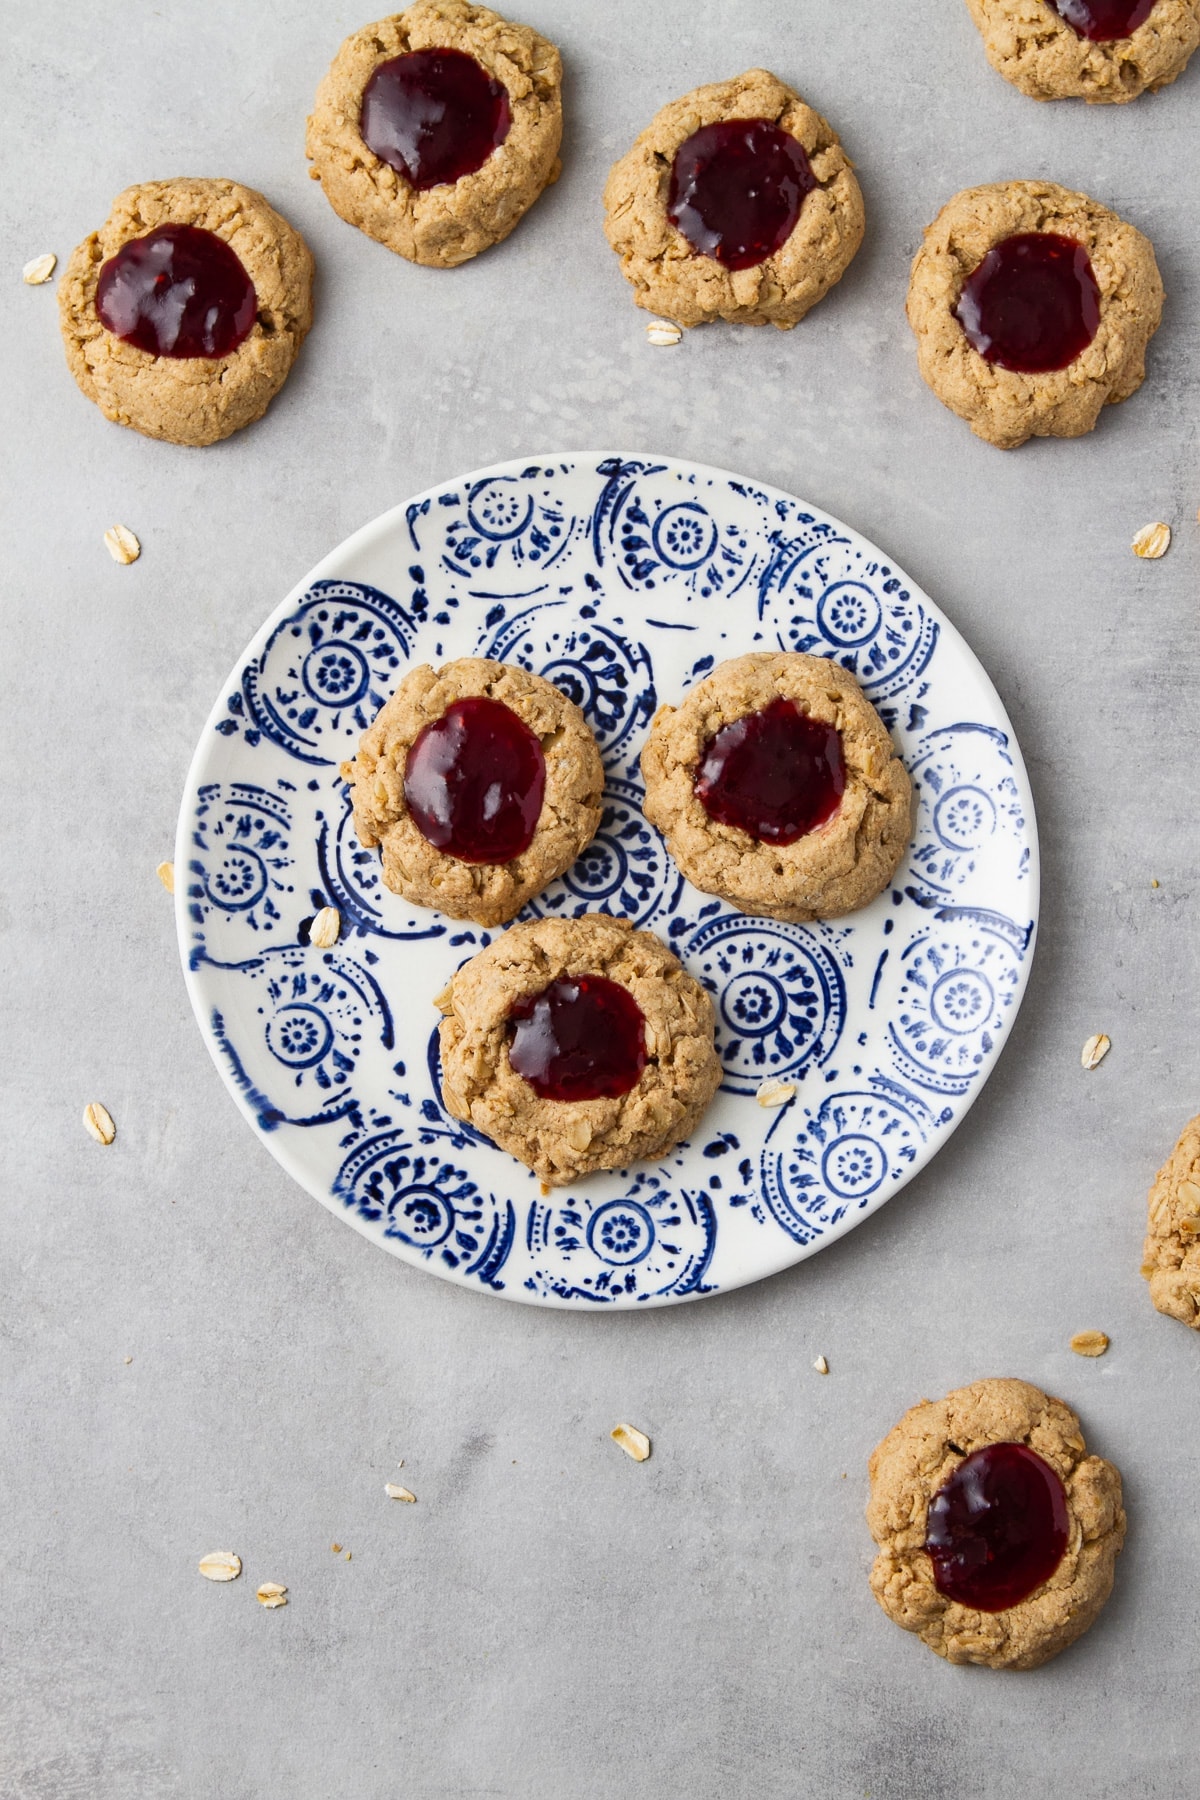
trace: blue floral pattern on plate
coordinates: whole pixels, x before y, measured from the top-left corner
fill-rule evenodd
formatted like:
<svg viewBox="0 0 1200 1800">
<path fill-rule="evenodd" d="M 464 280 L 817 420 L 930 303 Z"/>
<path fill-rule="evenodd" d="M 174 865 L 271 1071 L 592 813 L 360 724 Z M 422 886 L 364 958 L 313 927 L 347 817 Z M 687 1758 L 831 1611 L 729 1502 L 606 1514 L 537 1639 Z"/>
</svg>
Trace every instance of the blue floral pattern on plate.
<svg viewBox="0 0 1200 1800">
<path fill-rule="evenodd" d="M 1037 849 L 1029 787 L 1010 725 L 986 675 L 936 605 L 859 534 L 784 493 L 666 457 L 553 457 L 481 471 L 399 507 L 337 549 L 265 624 L 215 706 L 194 758 L 178 832 L 177 922 L 193 1005 L 219 1069 L 257 1131 L 311 1192 L 376 1242 L 413 1264 L 505 1298 L 595 1310 L 679 1302 L 761 1277 L 810 1254 L 872 1212 L 913 1177 L 962 1117 L 994 1063 L 1023 993 L 1037 925 Z M 381 885 L 378 856 L 358 845 L 339 766 L 408 666 L 467 655 L 510 659 L 554 679 L 584 708 L 606 758 L 607 786 L 600 833 L 570 871 L 528 906 L 525 917 L 610 911 L 660 934 L 713 996 L 725 1082 L 692 1141 L 664 1160 L 543 1194 L 530 1174 L 440 1105 L 433 996 L 491 934 L 407 905 Z M 727 656 L 785 647 L 832 657 L 854 671 L 888 722 L 917 784 L 915 840 L 889 891 L 852 918 L 809 927 L 747 917 L 686 885 L 641 812 L 640 751 L 652 715 Z M 338 907 L 342 937 L 331 952 L 308 944 L 308 924 L 323 905 Z M 754 1096 L 766 1078 L 795 1085 L 787 1105 L 762 1108 Z"/>
</svg>

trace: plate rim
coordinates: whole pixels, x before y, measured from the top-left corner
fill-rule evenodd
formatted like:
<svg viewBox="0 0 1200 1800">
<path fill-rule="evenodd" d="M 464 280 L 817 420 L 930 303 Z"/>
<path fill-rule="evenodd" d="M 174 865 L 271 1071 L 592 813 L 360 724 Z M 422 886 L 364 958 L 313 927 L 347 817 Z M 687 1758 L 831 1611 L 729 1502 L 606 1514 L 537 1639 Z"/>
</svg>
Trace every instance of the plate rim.
<svg viewBox="0 0 1200 1800">
<path fill-rule="evenodd" d="M 971 661 L 995 709 L 995 722 L 1005 731 L 1007 752 L 1025 804 L 1031 922 L 1008 1026 L 980 1084 L 959 1097 L 960 1104 L 937 1141 L 925 1140 L 926 1155 L 867 1210 L 856 1209 L 804 1246 L 792 1241 L 792 1254 L 771 1268 L 724 1282 L 719 1289 L 683 1294 L 648 1295 L 634 1303 L 599 1308 L 551 1293 L 531 1293 L 523 1287 L 484 1288 L 456 1272 L 427 1266 L 377 1235 L 358 1213 L 339 1205 L 333 1193 L 317 1191 L 283 1137 L 266 1142 L 252 1108 L 222 1058 L 201 1003 L 198 981 L 190 965 L 186 879 L 175 883 L 174 916 L 178 951 L 192 1014 L 225 1091 L 230 1095 L 257 1142 L 308 1195 L 394 1260 L 456 1287 L 514 1303 L 562 1312 L 621 1316 L 713 1298 L 778 1276 L 836 1242 L 866 1222 L 911 1185 L 965 1121 L 1005 1050 L 1026 995 L 1040 935 L 1041 861 L 1036 806 L 1024 756 L 1007 709 L 986 667 L 944 607 L 904 570 L 902 574 L 917 599 L 930 608 L 940 627 Z M 885 562 L 896 560 L 861 531 L 819 505 L 769 482 L 718 466 L 674 455 L 643 451 L 579 449 L 518 455 L 468 470 L 418 491 L 357 528 L 314 564 L 271 611 L 235 659 L 202 724 L 184 778 L 174 844 L 175 868 L 187 869 L 191 819 L 212 734 L 226 711 L 226 694 L 240 685 L 242 670 L 317 581 L 338 578 L 335 566 L 390 532 L 394 522 L 406 520 L 411 507 L 456 487 L 537 468 L 614 461 L 645 464 L 753 488 L 811 511 Z"/>
</svg>

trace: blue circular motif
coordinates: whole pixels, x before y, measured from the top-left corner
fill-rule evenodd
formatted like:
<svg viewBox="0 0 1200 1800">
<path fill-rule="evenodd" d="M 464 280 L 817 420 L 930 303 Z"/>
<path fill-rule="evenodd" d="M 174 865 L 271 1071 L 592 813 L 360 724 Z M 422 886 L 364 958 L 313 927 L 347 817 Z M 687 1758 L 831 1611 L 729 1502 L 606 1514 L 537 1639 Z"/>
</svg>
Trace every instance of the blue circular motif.
<svg viewBox="0 0 1200 1800">
<path fill-rule="evenodd" d="M 524 532 L 533 516 L 534 498 L 516 477 L 495 477 L 479 482 L 469 491 L 467 512 L 470 524 L 482 536 L 497 542 L 519 537 Z"/>
<path fill-rule="evenodd" d="M 260 902 L 268 890 L 269 878 L 262 856 L 249 846 L 230 847 L 219 860 L 204 872 L 204 891 L 213 904 L 226 911 L 240 911 L 250 909 Z"/>
<path fill-rule="evenodd" d="M 629 919 L 638 926 L 674 908 L 682 888 L 682 878 L 668 857 L 662 837 L 647 823 L 641 810 L 642 789 L 634 783 L 611 779 L 606 784 L 604 809 L 598 833 L 563 877 L 551 884 L 526 907 L 521 917 L 576 916 L 596 909 Z"/>
<path fill-rule="evenodd" d="M 403 1131 L 392 1126 L 363 1139 L 349 1150 L 332 1184 L 332 1195 L 362 1220 L 381 1226 L 384 1237 L 415 1251 L 443 1272 L 473 1278 L 497 1290 L 504 1285 L 497 1278 L 513 1247 L 516 1213 L 510 1201 L 499 1201 L 481 1189 L 468 1172 L 442 1156 L 437 1133 L 421 1132 L 422 1143 L 416 1143 Z"/>
<path fill-rule="evenodd" d="M 939 797 L 934 808 L 934 827 L 943 846 L 953 852 L 964 853 L 979 850 L 996 829 L 997 819 L 996 807 L 988 794 L 976 784 L 965 784 L 950 788 Z"/>
<path fill-rule="evenodd" d="M 687 571 L 698 569 L 712 557 L 718 542 L 718 530 L 707 510 L 696 502 L 688 501 L 666 507 L 655 519 L 651 534 L 654 547 L 662 563 L 669 568 Z"/>
<path fill-rule="evenodd" d="M 887 1022 L 887 1037 L 894 1068 L 902 1080 L 938 1094 L 962 1095 L 976 1082 L 1006 1024 L 1006 1014 L 1020 991 L 1024 935 L 1002 915 L 974 916 L 967 909 L 957 932 L 948 928 L 954 921 L 919 931 L 902 950 L 897 961 L 883 971 L 876 1003 Z"/>
<path fill-rule="evenodd" d="M 650 1253 L 655 1237 L 654 1227 L 648 1211 L 627 1198 L 608 1203 L 593 1212 L 588 1223 L 586 1235 L 589 1246 L 601 1260 L 614 1266 L 626 1266 L 640 1262 Z"/>
<path fill-rule="evenodd" d="M 773 1147 L 769 1140 L 762 1154 L 760 1170 L 763 1195 L 776 1221 L 799 1245 L 809 1244 L 842 1219 L 851 1207 L 863 1207 L 886 1187 L 898 1185 L 906 1179 L 934 1128 L 934 1120 L 921 1100 L 895 1083 L 880 1079 L 878 1090 L 840 1092 L 827 1097 L 815 1111 L 808 1110 L 794 1123 L 792 1141 Z"/>
<path fill-rule="evenodd" d="M 556 685 L 582 709 L 605 755 L 613 755 L 639 727 L 648 723 L 657 705 L 650 655 L 643 645 L 614 630 L 590 621 L 582 621 L 559 600 L 533 606 L 504 622 L 481 640 L 477 655 L 514 662 Z"/>
<path fill-rule="evenodd" d="M 768 920 L 726 915 L 709 922 L 688 939 L 682 953 L 690 971 L 714 997 L 717 1009 L 717 1047 L 722 1063 L 726 1087 L 736 1093 L 753 1093 L 765 1077 L 792 1077 L 831 1056 L 841 1034 L 846 1008 L 845 983 L 837 961 L 825 945 L 799 927 Z"/>
<path fill-rule="evenodd" d="M 867 642 L 877 634 L 882 621 L 882 608 L 870 587 L 860 581 L 838 581 L 825 590 L 817 606 L 817 623 L 824 637 L 838 648 L 856 647 Z"/>
<path fill-rule="evenodd" d="M 317 1007 L 304 1003 L 293 1003 L 284 1006 L 266 1023 L 265 1034 L 268 1046 L 279 1061 L 292 1068 L 308 1068 L 320 1062 L 331 1046 L 334 1034 L 328 1019 Z"/>
<path fill-rule="evenodd" d="M 873 1139 L 862 1133 L 848 1132 L 832 1141 L 822 1153 L 820 1167 L 824 1183 L 831 1193 L 844 1199 L 860 1199 L 876 1190 L 887 1174 L 887 1159 L 880 1145 Z"/>
<path fill-rule="evenodd" d="M 933 732 L 923 739 L 909 766 L 919 798 L 916 840 L 911 853 L 911 868 L 921 887 L 933 898 L 953 897 L 958 904 L 987 900 L 996 863 L 1015 855 L 1020 877 L 1028 870 L 1026 805 L 1016 776 L 1006 734 L 994 727 L 964 722 Z"/>
<path fill-rule="evenodd" d="M 454 1209 L 430 1187 L 417 1185 L 409 1188 L 391 1198 L 388 1204 L 389 1234 L 420 1250 L 430 1250 L 443 1243 L 449 1236 L 455 1221 Z"/>
<path fill-rule="evenodd" d="M 354 703 L 365 695 L 369 687 L 370 673 L 366 660 L 354 645 L 341 642 L 319 644 L 305 657 L 301 672 L 304 686 L 313 699 L 323 706 L 340 706 Z"/>
<path fill-rule="evenodd" d="M 960 1035 L 975 1031 L 992 1016 L 995 1005 L 993 991 L 985 976 L 977 970 L 956 969 L 948 971 L 937 979 L 929 995 L 929 1010 L 934 1023 L 942 1029 Z"/>
</svg>

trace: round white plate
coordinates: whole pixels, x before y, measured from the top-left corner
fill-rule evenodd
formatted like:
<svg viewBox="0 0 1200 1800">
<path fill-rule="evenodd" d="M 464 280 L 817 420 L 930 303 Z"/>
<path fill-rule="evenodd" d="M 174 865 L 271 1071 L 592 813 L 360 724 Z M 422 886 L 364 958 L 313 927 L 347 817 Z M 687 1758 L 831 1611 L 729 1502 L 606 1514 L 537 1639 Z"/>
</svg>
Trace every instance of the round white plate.
<svg viewBox="0 0 1200 1800">
<path fill-rule="evenodd" d="M 317 1198 L 392 1253 L 443 1276 L 511 1299 L 577 1307 L 654 1305 L 694 1298 L 764 1277 L 816 1251 L 879 1208 L 933 1156 L 981 1090 L 1018 1008 L 1031 959 L 1038 905 L 1036 829 L 1023 761 L 997 693 L 960 635 L 915 584 L 858 533 L 788 495 L 713 469 L 660 457 L 575 454 L 497 466 L 446 484 L 386 514 L 335 549 L 280 605 L 239 661 L 207 721 L 189 773 L 176 848 L 176 916 L 189 993 L 212 1057 L 246 1117 L 284 1167 Z M 609 771 L 606 812 L 594 845 L 522 915 L 609 911 L 659 933 L 715 998 L 725 1082 L 694 1140 L 664 1160 L 543 1194 L 529 1171 L 447 1114 L 440 1103 L 434 994 L 493 934 L 409 905 L 382 887 L 377 855 L 358 846 L 339 766 L 410 665 L 470 655 L 513 661 L 549 677 L 584 707 Z M 728 656 L 781 647 L 833 657 L 854 672 L 890 727 L 920 792 L 915 840 L 889 891 L 850 918 L 810 927 L 747 917 L 684 884 L 640 810 L 639 754 L 651 715 Z M 327 903 L 341 912 L 341 939 L 331 951 L 307 943 L 308 921 Z M 768 1111 L 754 1097 L 765 1076 L 797 1084 L 791 1104 Z"/>
</svg>

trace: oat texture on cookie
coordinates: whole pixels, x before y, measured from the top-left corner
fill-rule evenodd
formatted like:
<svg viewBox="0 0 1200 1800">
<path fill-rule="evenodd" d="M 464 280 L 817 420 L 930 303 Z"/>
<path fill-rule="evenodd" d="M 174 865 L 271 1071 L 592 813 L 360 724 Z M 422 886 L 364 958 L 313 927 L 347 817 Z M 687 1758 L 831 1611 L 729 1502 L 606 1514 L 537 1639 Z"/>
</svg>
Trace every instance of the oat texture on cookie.
<svg viewBox="0 0 1200 1800">
<path fill-rule="evenodd" d="M 949 1661 L 1009 1669 L 1033 1669 L 1058 1654 L 1092 1625 L 1112 1590 L 1115 1561 L 1124 1541 L 1126 1524 L 1119 1473 L 1111 1463 L 1088 1453 L 1078 1419 L 1066 1404 L 1017 1379 L 999 1378 L 974 1382 L 936 1402 L 922 1401 L 911 1408 L 874 1451 L 869 1464 L 871 1491 L 866 1520 L 879 1549 L 869 1578 L 873 1593 L 888 1617 Z M 966 1459 L 989 1446 L 1016 1445 L 1031 1451 L 1059 1477 L 1065 1502 L 1065 1548 L 1049 1577 L 1018 1603 L 988 1612 L 949 1597 L 938 1587 L 927 1543 L 930 1504 Z"/>
<path fill-rule="evenodd" d="M 560 56 L 555 46 L 537 32 L 467 0 L 417 0 L 410 8 L 358 30 L 344 41 L 318 89 L 307 129 L 306 152 L 327 199 L 340 217 L 410 261 L 436 268 L 456 267 L 507 237 L 548 184 L 558 178 L 562 125 Z M 506 94 L 507 123 L 500 142 L 477 168 L 451 181 L 419 189 L 369 147 L 363 136 L 363 95 L 381 67 L 405 56 L 446 50 L 472 59 Z"/>
<path fill-rule="evenodd" d="M 1149 1283 L 1151 1299 L 1158 1311 L 1200 1331 L 1200 1115 L 1188 1122 L 1165 1165 L 1159 1170 L 1149 1194 L 1147 1233 L 1144 1246 L 1142 1273 Z"/>
<path fill-rule="evenodd" d="M 688 327 L 716 320 L 793 327 L 841 278 L 860 246 L 864 229 L 864 205 L 853 167 L 832 127 L 790 88 L 767 70 L 751 69 L 735 79 L 698 88 L 664 107 L 610 172 L 604 193 L 606 234 L 640 306 Z M 756 120 L 778 129 L 800 145 L 813 183 L 800 204 L 795 226 L 778 249 L 748 267 L 727 268 L 713 255 L 698 253 L 669 215 L 672 174 L 678 153 L 699 132 L 734 121 Z"/>
<path fill-rule="evenodd" d="M 868 904 L 890 882 L 911 838 L 913 786 L 883 723 L 852 675 L 834 661 L 797 652 L 762 652 L 723 662 L 676 705 L 659 708 L 642 754 L 646 817 L 662 832 L 672 858 L 689 881 L 703 892 L 716 893 L 746 913 L 799 922 L 839 916 Z M 695 790 L 706 748 L 726 726 L 767 709 L 781 699 L 793 702 L 804 714 L 837 730 L 844 764 L 844 789 L 835 811 L 827 821 L 789 843 L 759 841 L 744 830 L 711 817 Z"/>
<path fill-rule="evenodd" d="M 111 420 L 153 438 L 200 447 L 219 441 L 261 417 L 287 377 L 312 322 L 312 257 L 302 237 L 255 191 L 227 179 L 180 179 L 139 184 L 119 194 L 104 225 L 75 248 L 58 288 L 60 323 L 69 367 L 83 393 Z M 233 252 L 254 287 L 254 311 L 245 334 L 227 355 L 160 356 L 107 330 L 97 311 L 97 291 L 104 266 L 125 246 L 165 227 L 183 227 L 211 233 Z"/>
<path fill-rule="evenodd" d="M 1054 6 L 1049 0 L 966 0 L 993 69 L 1023 93 L 1037 100 L 1082 98 L 1092 103 L 1125 103 L 1170 84 L 1181 74 L 1200 41 L 1200 0 L 1155 0 L 1149 11 L 1143 6 L 1122 9 L 1135 27 L 1122 35 L 1092 37 L 1071 23 L 1071 5 Z M 1075 9 L 1085 20 L 1092 9 L 1085 4 Z"/>
<path fill-rule="evenodd" d="M 1126 400 L 1143 384 L 1147 343 L 1159 326 L 1164 291 L 1151 244 L 1137 229 L 1088 196 L 1045 181 L 1010 181 L 964 190 L 949 200 L 926 231 L 911 272 L 906 315 L 916 338 L 920 373 L 943 404 L 968 422 L 976 435 L 1002 449 L 1016 448 L 1032 436 L 1079 437 L 1092 430 L 1104 406 Z M 993 250 L 1015 237 L 1038 233 L 1053 234 L 1085 250 L 1098 293 L 1098 322 L 1089 343 L 1064 367 L 1023 373 L 987 360 L 971 342 L 958 315 L 966 283 Z"/>
<path fill-rule="evenodd" d="M 503 923 L 573 863 L 595 834 L 601 820 L 604 771 L 596 741 L 580 709 L 556 686 L 518 667 L 480 658 L 463 658 L 437 669 L 423 664 L 410 671 L 363 736 L 356 757 L 341 770 L 351 788 L 356 829 L 363 847 L 381 849 L 383 882 L 411 902 L 489 926 Z M 405 786 L 409 760 L 415 741 L 460 702 L 483 697 L 508 709 L 538 742 L 544 763 L 543 799 L 527 849 L 505 861 L 464 860 L 437 847 L 419 826 Z"/>
<path fill-rule="evenodd" d="M 573 920 L 545 919 L 516 924 L 459 969 L 437 1002 L 444 1015 L 440 1028 L 443 1102 L 453 1116 L 469 1123 L 534 1171 L 547 1186 L 566 1184 L 599 1169 L 620 1169 L 638 1161 L 660 1157 L 691 1133 L 720 1084 L 721 1071 L 714 1047 L 714 1012 L 708 996 L 656 936 L 608 915 L 590 914 Z M 644 1061 L 636 1080 L 624 1092 L 585 1100 L 544 1099 L 513 1067 L 509 1055 L 514 1011 L 561 980 L 577 982 L 599 976 L 625 990 L 643 1015 Z"/>
</svg>

